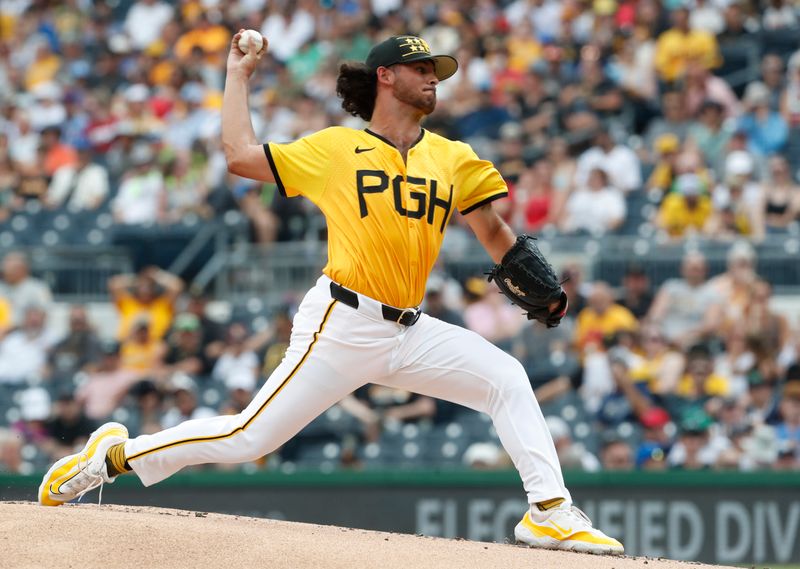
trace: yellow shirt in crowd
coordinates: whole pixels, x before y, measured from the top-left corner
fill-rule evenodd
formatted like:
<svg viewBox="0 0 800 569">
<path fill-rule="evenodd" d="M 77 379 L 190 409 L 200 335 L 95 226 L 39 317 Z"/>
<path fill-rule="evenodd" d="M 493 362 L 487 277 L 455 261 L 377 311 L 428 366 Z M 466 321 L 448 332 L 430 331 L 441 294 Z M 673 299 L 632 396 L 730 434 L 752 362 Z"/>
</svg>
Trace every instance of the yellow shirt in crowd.
<svg viewBox="0 0 800 569">
<path fill-rule="evenodd" d="M 157 297 L 150 303 L 143 303 L 130 294 L 124 294 L 116 303 L 120 316 L 120 320 L 117 337 L 121 340 L 126 339 L 130 333 L 134 322 L 140 318 L 146 318 L 149 322 L 150 339 L 161 339 L 169 328 L 173 317 L 173 306 L 169 299 L 163 296 Z"/>
<path fill-rule="evenodd" d="M 685 374 L 680 380 L 675 391 L 676 395 L 686 398 L 692 398 L 700 396 L 724 396 L 729 393 L 730 387 L 726 377 L 713 373 L 704 380 L 702 387 L 703 393 L 697 393 L 695 382 L 689 374 Z"/>
<path fill-rule="evenodd" d="M 618 304 L 613 304 L 601 315 L 590 307 L 584 308 L 577 317 L 575 333 L 575 344 L 582 351 L 589 343 L 602 343 L 603 338 L 623 330 L 635 330 L 639 327 L 636 318 L 628 309 Z"/>
<path fill-rule="evenodd" d="M 712 213 L 712 206 L 711 199 L 706 195 L 699 196 L 697 206 L 690 209 L 684 196 L 678 193 L 671 193 L 665 197 L 659 209 L 658 216 L 659 226 L 663 228 L 672 236 L 678 237 L 683 235 L 690 228 L 701 231 Z"/>
</svg>

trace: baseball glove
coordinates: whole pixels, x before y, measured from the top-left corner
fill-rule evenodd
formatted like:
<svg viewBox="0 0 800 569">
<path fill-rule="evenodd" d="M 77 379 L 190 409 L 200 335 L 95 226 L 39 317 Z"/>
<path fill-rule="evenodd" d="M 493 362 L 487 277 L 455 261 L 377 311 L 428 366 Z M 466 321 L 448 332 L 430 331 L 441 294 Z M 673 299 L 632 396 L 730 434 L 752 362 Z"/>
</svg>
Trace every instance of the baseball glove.
<svg viewBox="0 0 800 569">
<path fill-rule="evenodd" d="M 529 320 L 537 320 L 550 328 L 558 326 L 567 311 L 568 303 L 567 297 L 558 280 L 553 268 L 545 258 L 535 243 L 536 238 L 528 235 L 520 235 L 501 261 L 488 273 L 490 282 L 494 280 L 502 292 L 516 305 L 520 306 L 525 312 Z M 558 301 L 558 307 L 551 311 L 549 306 Z"/>
</svg>

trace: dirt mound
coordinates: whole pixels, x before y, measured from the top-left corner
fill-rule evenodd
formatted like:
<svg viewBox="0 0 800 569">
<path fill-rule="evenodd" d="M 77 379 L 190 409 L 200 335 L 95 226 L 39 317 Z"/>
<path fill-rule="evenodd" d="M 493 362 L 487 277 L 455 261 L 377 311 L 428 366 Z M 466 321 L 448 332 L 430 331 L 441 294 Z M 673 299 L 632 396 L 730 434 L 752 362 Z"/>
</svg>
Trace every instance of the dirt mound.
<svg viewBox="0 0 800 569">
<path fill-rule="evenodd" d="M 27 502 L 0 502 L 0 566 L 14 569 L 68 567 L 84 569 L 149 568 L 200 568 L 223 567 L 227 569 L 262 567 L 273 569 L 364 568 L 398 569 L 449 568 L 625 569 L 636 567 L 651 569 L 698 569 L 705 566 L 672 561 L 637 558 L 605 557 L 528 549 L 523 547 L 397 534 L 179 510 L 107 505 L 101 506 L 85 504 L 46 508 Z"/>
</svg>

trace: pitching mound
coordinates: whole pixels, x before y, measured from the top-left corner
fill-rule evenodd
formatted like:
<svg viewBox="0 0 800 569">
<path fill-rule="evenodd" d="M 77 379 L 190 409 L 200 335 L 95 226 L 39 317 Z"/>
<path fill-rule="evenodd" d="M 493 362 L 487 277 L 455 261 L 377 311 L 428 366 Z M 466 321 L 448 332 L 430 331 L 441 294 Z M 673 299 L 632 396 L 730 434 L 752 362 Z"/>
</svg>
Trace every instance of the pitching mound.
<svg viewBox="0 0 800 569">
<path fill-rule="evenodd" d="M 454 568 L 620 569 L 645 567 L 649 569 L 700 569 L 701 565 L 654 559 L 606 557 L 536 550 L 516 546 L 424 537 L 188 511 L 125 506 L 67 505 L 55 508 L 45 508 L 29 502 L 0 502 L 0 566 L 18 569 L 64 567 L 87 569 L 146 568 L 186 568 L 221 567 L 228 569 L 261 567 L 294 569 L 369 568 L 393 569 Z"/>
</svg>

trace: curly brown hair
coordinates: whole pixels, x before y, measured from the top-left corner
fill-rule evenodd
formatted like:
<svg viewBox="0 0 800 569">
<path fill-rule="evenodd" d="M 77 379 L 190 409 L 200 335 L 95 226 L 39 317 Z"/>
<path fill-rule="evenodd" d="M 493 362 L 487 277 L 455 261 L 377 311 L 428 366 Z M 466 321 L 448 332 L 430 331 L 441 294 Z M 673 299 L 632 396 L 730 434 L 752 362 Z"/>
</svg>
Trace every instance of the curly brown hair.
<svg viewBox="0 0 800 569">
<path fill-rule="evenodd" d="M 342 108 L 349 113 L 370 122 L 374 110 L 377 88 L 377 74 L 363 63 L 357 62 L 346 62 L 341 64 L 337 80 L 336 91 L 338 96 L 342 98 Z"/>
</svg>

